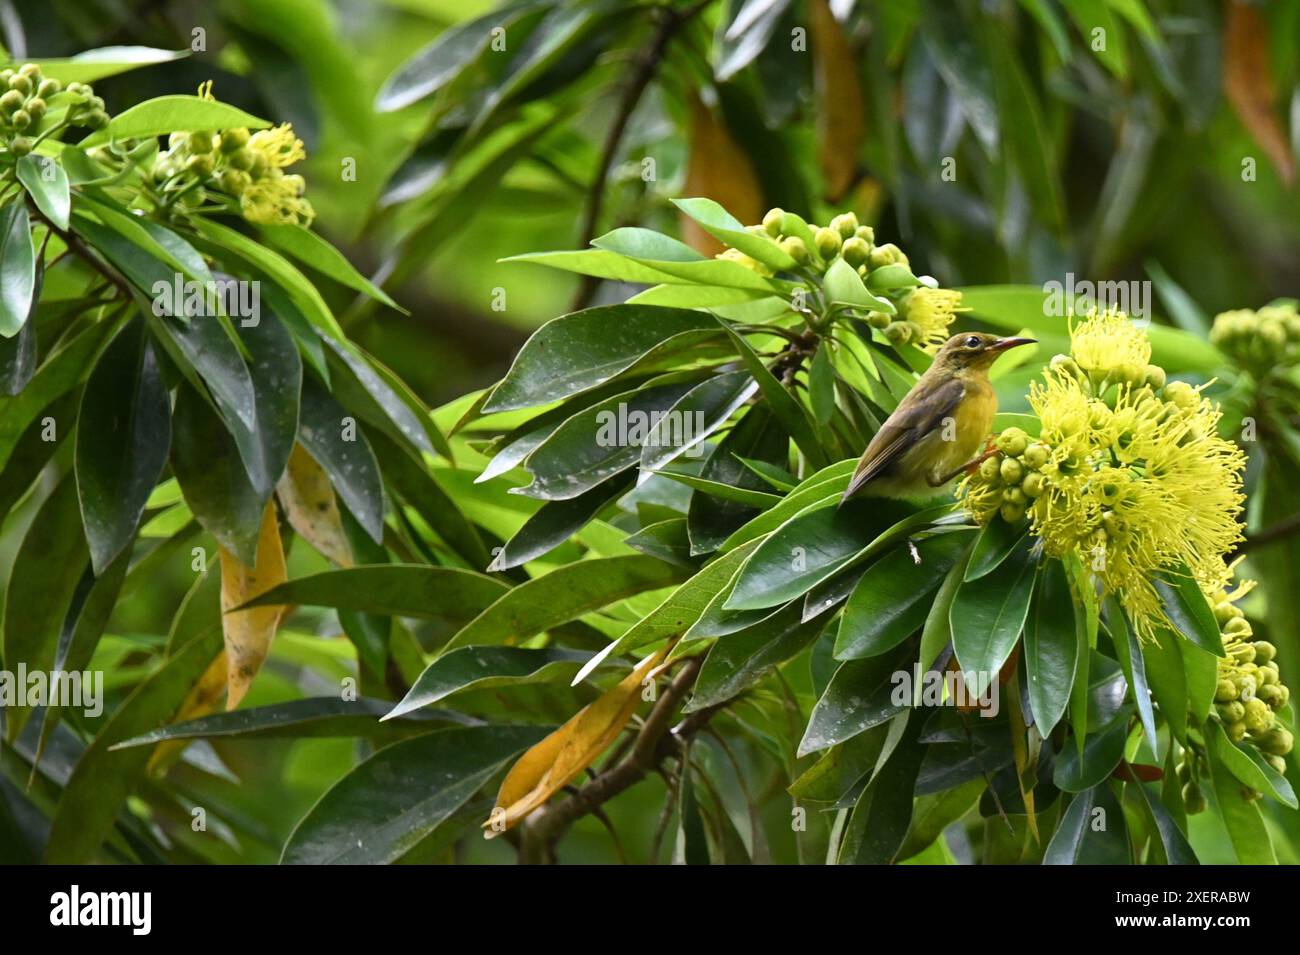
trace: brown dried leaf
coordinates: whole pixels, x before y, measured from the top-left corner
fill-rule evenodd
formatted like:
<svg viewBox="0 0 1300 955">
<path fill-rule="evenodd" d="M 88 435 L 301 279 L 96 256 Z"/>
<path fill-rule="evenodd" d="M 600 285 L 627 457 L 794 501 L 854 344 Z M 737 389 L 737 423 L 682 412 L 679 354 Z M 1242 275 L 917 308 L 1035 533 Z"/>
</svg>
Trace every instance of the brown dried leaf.
<svg viewBox="0 0 1300 955">
<path fill-rule="evenodd" d="M 277 485 L 277 494 L 291 527 L 314 548 L 333 563 L 345 568 L 353 566 L 353 560 L 343 527 L 335 494 L 327 474 L 302 445 L 296 443 L 292 450 L 287 468 Z"/>
<path fill-rule="evenodd" d="M 1256 7 L 1236 0 L 1227 0 L 1225 14 L 1223 72 L 1222 80 L 1225 94 L 1243 125 L 1267 156 L 1284 183 L 1289 186 L 1294 178 L 1293 158 L 1277 113 L 1275 84 L 1272 73 L 1267 25 Z"/>
<path fill-rule="evenodd" d="M 760 221 L 764 211 L 762 189 L 750 158 L 734 141 L 726 127 L 698 97 L 691 97 L 690 154 L 685 183 L 685 196 L 711 198 L 719 203 L 741 222 L 754 223 Z M 694 220 L 682 214 L 681 219 L 683 241 L 705 255 L 715 255 L 724 249 L 724 245 L 700 227 Z"/>
<path fill-rule="evenodd" d="M 269 652 L 271 642 L 285 608 L 281 606 L 258 607 L 236 612 L 228 612 L 287 580 L 286 568 L 274 503 L 268 502 L 262 518 L 255 567 L 249 568 L 228 551 L 219 547 L 221 567 L 221 606 L 227 665 L 227 709 L 234 709 L 241 701 Z"/>
<path fill-rule="evenodd" d="M 834 18 L 827 0 L 809 0 L 809 24 L 813 58 L 818 156 L 825 183 L 826 200 L 839 202 L 849 193 L 861 174 L 859 154 L 866 135 L 866 105 L 857 70 L 856 58 L 840 25 Z"/>
</svg>

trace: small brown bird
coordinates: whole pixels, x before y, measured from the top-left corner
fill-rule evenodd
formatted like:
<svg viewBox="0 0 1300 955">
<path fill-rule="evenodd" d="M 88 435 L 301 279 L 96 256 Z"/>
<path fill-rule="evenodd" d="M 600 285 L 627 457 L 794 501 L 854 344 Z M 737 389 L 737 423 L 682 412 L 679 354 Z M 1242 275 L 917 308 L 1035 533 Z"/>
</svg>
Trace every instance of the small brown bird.
<svg viewBox="0 0 1300 955">
<path fill-rule="evenodd" d="M 979 462 L 975 458 L 989 434 L 998 403 L 987 373 L 995 360 L 1008 349 L 1036 342 L 1030 338 L 1002 337 L 986 333 L 970 332 L 951 337 L 938 351 L 933 362 L 870 441 L 841 500 L 841 504 L 857 494 L 901 498 L 931 495 L 968 467 Z"/>
</svg>

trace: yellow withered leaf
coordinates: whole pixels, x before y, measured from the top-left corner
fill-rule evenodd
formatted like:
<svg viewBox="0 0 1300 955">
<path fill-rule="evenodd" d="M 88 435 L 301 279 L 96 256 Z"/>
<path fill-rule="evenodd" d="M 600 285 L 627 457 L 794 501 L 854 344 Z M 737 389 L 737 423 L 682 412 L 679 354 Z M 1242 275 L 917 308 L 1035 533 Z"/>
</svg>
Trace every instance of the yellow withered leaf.
<svg viewBox="0 0 1300 955">
<path fill-rule="evenodd" d="M 222 650 L 192 689 L 170 722 L 178 723 L 208 715 L 215 710 L 222 694 L 226 691 L 228 666 L 226 651 Z M 154 776 L 162 775 L 191 741 L 187 740 L 165 740 L 155 747 L 147 766 L 147 772 Z"/>
<path fill-rule="evenodd" d="M 483 825 L 487 839 L 507 830 L 541 806 L 591 764 L 618 736 L 630 719 L 641 697 L 642 688 L 647 676 L 665 656 L 670 647 L 664 647 L 640 662 L 627 677 L 582 709 L 565 724 L 523 754 L 510 769 L 500 788 L 492 816 Z"/>
<path fill-rule="evenodd" d="M 857 59 L 831 9 L 828 0 L 809 0 L 809 29 L 812 44 L 818 157 L 824 179 L 826 199 L 833 202 L 841 201 L 853 187 L 861 172 L 859 153 L 866 136 L 866 105 L 857 70 Z"/>
<path fill-rule="evenodd" d="M 1288 140 L 1277 113 L 1276 88 L 1271 65 L 1268 26 L 1258 8 L 1238 0 L 1227 0 L 1225 13 L 1223 69 L 1222 78 L 1225 95 L 1242 123 L 1273 164 L 1284 184 L 1289 186 L 1294 176 L 1294 163 Z"/>
<path fill-rule="evenodd" d="M 341 567 L 352 567 L 353 559 L 345 534 L 335 494 L 327 474 L 302 445 L 295 443 L 285 473 L 277 484 L 276 491 L 289 523 L 298 534 L 325 557 Z"/>
<path fill-rule="evenodd" d="M 734 141 L 725 125 L 698 97 L 692 97 L 691 105 L 689 157 L 684 195 L 714 199 L 742 223 L 758 223 L 764 212 L 762 189 L 750 158 Z M 704 230 L 692 219 L 684 215 L 681 219 L 683 240 L 702 254 L 715 255 L 724 249 L 723 244 Z"/>
<path fill-rule="evenodd" d="M 286 567 L 274 504 L 268 502 L 262 518 L 255 567 L 247 567 L 225 548 L 218 548 L 221 567 L 221 608 L 227 670 L 227 709 L 234 709 L 240 702 L 267 655 L 284 606 L 257 607 L 235 612 L 228 612 L 287 580 Z"/>
</svg>

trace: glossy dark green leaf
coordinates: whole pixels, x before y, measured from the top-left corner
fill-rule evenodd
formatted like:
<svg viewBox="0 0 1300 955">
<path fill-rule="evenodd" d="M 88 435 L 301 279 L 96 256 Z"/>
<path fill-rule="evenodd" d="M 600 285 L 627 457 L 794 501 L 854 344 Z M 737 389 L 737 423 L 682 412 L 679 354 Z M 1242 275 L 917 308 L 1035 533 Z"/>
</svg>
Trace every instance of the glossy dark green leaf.
<svg viewBox="0 0 1300 955">
<path fill-rule="evenodd" d="M 749 509 L 764 510 L 780 502 L 782 496 L 768 492 L 738 487 L 717 481 L 702 478 L 692 474 L 669 471 L 659 471 L 662 476 L 691 488 L 711 498 L 737 504 Z"/>
<path fill-rule="evenodd" d="M 402 381 L 370 355 L 363 353 L 354 343 L 340 343 L 330 336 L 322 334 L 322 338 L 344 367 L 332 379 L 332 386 L 342 403 L 353 405 L 352 398 L 344 396 L 344 388 L 355 380 L 358 396 L 368 408 L 357 407 L 358 412 L 365 414 L 368 420 L 408 446 L 411 451 L 418 453 L 440 453 L 449 460 L 452 456 L 450 447 L 430 418 L 428 412 Z"/>
<path fill-rule="evenodd" d="M 998 108 L 995 101 L 993 73 L 966 24 L 942 4 L 930 0 L 924 6 L 925 11 L 921 18 L 922 35 L 941 75 L 960 106 L 964 116 L 987 153 L 994 154 L 998 148 L 1000 137 Z"/>
<path fill-rule="evenodd" d="M 130 694 L 99 731 L 78 762 L 59 803 L 43 859 L 47 864 L 79 864 L 91 861 L 113 825 L 114 819 L 144 773 L 151 752 L 147 748 L 113 751 L 110 747 L 170 721 L 190 690 L 220 652 L 223 638 L 219 628 L 214 628 L 177 651 Z"/>
<path fill-rule="evenodd" d="M 869 556 L 868 548 L 882 548 L 892 541 L 883 538 L 892 527 L 916 511 L 905 503 L 880 499 L 857 499 L 839 508 L 829 504 L 793 517 L 763 541 L 747 563 L 726 605 L 726 609 L 741 610 L 774 606 L 801 596 L 851 563 Z"/>
<path fill-rule="evenodd" d="M 727 245 L 776 270 L 794 269 L 798 263 L 767 235 L 756 235 L 747 231 L 746 227 L 717 202 L 708 198 L 687 198 L 671 200 L 678 209 L 697 223 L 708 233 Z"/>
<path fill-rule="evenodd" d="M 1053 779 L 1054 784 L 1060 789 L 1069 792 L 1080 792 L 1100 784 L 1118 766 L 1123 754 L 1128 735 L 1130 709 L 1121 711 L 1109 724 L 1085 738 L 1082 757 L 1074 746 L 1068 745 L 1058 754 Z"/>
<path fill-rule="evenodd" d="M 824 426 L 829 423 L 835 412 L 835 377 L 829 345 L 823 345 L 815 354 L 808 370 L 808 385 L 809 399 L 814 419 Z"/>
<path fill-rule="evenodd" d="M 868 568 L 849 598 L 842 615 L 834 651 L 835 659 L 846 660 L 876 656 L 892 649 L 921 627 L 927 618 L 932 596 L 969 544 L 967 533 L 949 532 L 918 541 L 915 545 L 919 563 L 906 546 L 896 546 Z"/>
<path fill-rule="evenodd" d="M 1240 865 L 1277 865 L 1277 858 L 1257 800 L 1245 800 L 1242 785 L 1225 763 L 1223 755 L 1231 744 L 1216 723 L 1211 723 L 1205 739 L 1216 808 L 1227 830 L 1233 850 Z"/>
<path fill-rule="evenodd" d="M 69 227 L 70 193 L 68 177 L 61 164 L 50 157 L 30 154 L 20 158 L 16 165 L 16 174 L 41 213 L 60 229 L 65 230 Z"/>
<path fill-rule="evenodd" d="M 697 385 L 680 398 L 650 430 L 641 453 L 640 468 L 647 471 L 659 470 L 680 456 L 697 456 L 704 451 L 700 444 L 730 418 L 732 414 L 749 400 L 758 388 L 747 373 L 738 371 L 720 374 Z"/>
<path fill-rule="evenodd" d="M 78 490 L 87 542 L 96 573 L 101 573 L 133 539 L 146 503 L 166 462 L 171 436 L 170 406 L 158 363 L 141 320 L 130 323 L 113 341 L 91 373 L 84 390 L 77 422 L 75 458 Z"/>
<path fill-rule="evenodd" d="M 420 709 L 464 690 L 481 689 L 537 682 L 567 681 L 592 655 L 587 652 L 556 648 L 534 649 L 500 646 L 463 646 L 440 656 L 423 671 L 410 690 L 383 718 L 390 720 Z"/>
<path fill-rule="evenodd" d="M 1142 645 L 1142 653 L 1145 672 L 1154 699 L 1175 738 L 1186 746 L 1189 703 L 1187 676 L 1181 646 L 1182 638 L 1169 631 L 1157 632 L 1156 641 Z"/>
<path fill-rule="evenodd" d="M 885 731 L 883 727 L 855 735 L 844 742 L 831 747 L 812 766 L 802 773 L 788 789 L 790 796 L 801 803 L 806 801 L 835 804 L 843 800 L 857 784 L 870 774 L 877 762 L 885 741 Z"/>
<path fill-rule="evenodd" d="M 1296 795 L 1289 781 L 1264 760 L 1258 749 L 1244 742 L 1236 744 L 1227 739 L 1220 723 L 1212 720 L 1206 727 L 1206 733 L 1216 735 L 1215 751 L 1220 762 L 1242 784 L 1252 789 L 1269 794 L 1292 809 L 1299 808 Z"/>
<path fill-rule="evenodd" d="M 743 461 L 786 464 L 790 439 L 774 421 L 770 410 L 762 406 L 750 407 L 718 444 L 700 470 L 700 479 L 744 490 L 764 492 L 771 490 Z M 760 512 L 755 508 L 702 493 L 692 494 L 688 512 L 688 530 L 693 554 L 705 554 L 713 551 L 735 530 Z"/>
<path fill-rule="evenodd" d="M 1023 645 L 1030 705 L 1039 733 L 1045 737 L 1057 726 L 1068 706 L 1078 667 L 1080 652 L 1076 626 L 1076 613 L 1065 571 L 1059 561 L 1049 560 L 1044 567 L 1035 591 L 1025 629 Z"/>
<path fill-rule="evenodd" d="M 740 544 L 766 535 L 776 530 L 797 515 L 823 505 L 837 503 L 857 462 L 852 459 L 846 459 L 816 472 L 802 481 L 782 499 L 781 503 L 753 517 L 726 538 L 718 548 L 723 551 L 731 549 Z"/>
<path fill-rule="evenodd" d="M 388 615 L 432 619 L 459 626 L 472 619 L 510 589 L 498 580 L 473 571 L 416 564 L 389 564 L 362 566 L 324 572 L 286 581 L 249 602 L 248 606 L 270 606 L 278 604 L 300 604 Z"/>
<path fill-rule="evenodd" d="M 996 569 L 978 580 L 964 583 L 955 596 L 950 612 L 950 623 L 955 651 L 962 670 L 975 672 L 994 680 L 1017 643 L 1026 619 L 1036 574 L 1036 560 L 1027 536 Z"/>
<path fill-rule="evenodd" d="M 160 727 L 113 745 L 112 751 L 152 745 L 166 740 L 189 739 L 282 739 L 355 737 L 383 743 L 435 730 L 452 722 L 472 722 L 470 718 L 444 711 L 430 711 L 381 722 L 392 706 L 389 702 L 362 697 L 354 700 L 346 700 L 335 697 L 311 697 L 233 711 L 218 713 Z"/>
<path fill-rule="evenodd" d="M 1044 854 L 1043 863 L 1049 865 L 1124 865 L 1130 862 L 1128 836 L 1122 808 L 1106 782 L 1078 793 L 1071 802 Z"/>
<path fill-rule="evenodd" d="M 671 358 L 678 359 L 698 345 L 721 336 L 716 321 L 706 314 L 694 310 L 621 305 L 591 308 L 554 319 L 535 332 L 519 352 L 507 375 L 492 393 L 482 409 L 485 414 L 533 406 L 571 396 L 636 368 L 645 369 Z"/>
<path fill-rule="evenodd" d="M 730 700 L 758 682 L 776 666 L 791 658 L 810 644 L 824 628 L 827 619 L 825 615 L 806 621 L 802 620 L 802 602 L 795 601 L 776 614 L 751 627 L 718 639 L 708 653 L 685 711 L 692 712 Z"/>
<path fill-rule="evenodd" d="M 44 269 L 43 262 L 38 262 L 35 271 L 30 313 L 17 332 L 11 337 L 0 336 L 0 395 L 15 396 L 22 392 L 36 372 L 38 359 L 38 347 L 35 314 L 40 300 Z"/>
<path fill-rule="evenodd" d="M 716 46 L 717 53 L 714 73 L 719 83 L 728 80 L 755 60 L 768 45 L 783 14 L 790 4 L 790 0 L 747 0 L 742 4 L 738 3 L 731 5 L 734 15 Z"/>
<path fill-rule="evenodd" d="M 273 245 L 316 270 L 345 286 L 368 296 L 394 309 L 401 310 L 395 301 L 385 292 L 358 271 L 339 250 L 311 229 L 297 224 L 263 224 L 258 228 L 262 235 Z"/>
<path fill-rule="evenodd" d="M 0 209 L 0 282 L 0 337 L 12 338 L 26 322 L 31 312 L 36 283 L 35 253 L 26 203 L 13 201 Z"/>
<path fill-rule="evenodd" d="M 689 574 L 681 568 L 644 555 L 589 559 L 566 565 L 512 588 L 457 633 L 444 649 L 467 645 L 517 643 L 536 634 L 637 594 L 681 583 Z"/>
<path fill-rule="evenodd" d="M 918 743 L 922 720 L 913 717 L 902 727 L 901 735 L 892 752 L 859 798 L 845 832 L 838 857 L 839 864 L 882 865 L 895 861 L 905 841 L 913 818 L 915 785 L 926 748 Z"/>
<path fill-rule="evenodd" d="M 1159 753 L 1154 712 L 1146 672 L 1142 646 L 1135 631 L 1129 626 L 1119 602 L 1116 598 L 1111 597 L 1106 600 L 1107 622 L 1114 647 L 1137 709 L 1153 754 L 1159 759 Z"/>
<path fill-rule="evenodd" d="M 356 421 L 313 379 L 306 377 L 303 381 L 299 428 L 299 438 L 306 449 L 329 476 L 336 492 L 370 537 L 377 542 L 382 542 L 384 519 L 384 497 L 379 468 L 370 445 Z"/>
<path fill-rule="evenodd" d="M 1157 577 L 1153 582 L 1162 602 L 1163 609 L 1176 630 L 1201 649 L 1216 656 L 1223 653 L 1222 641 L 1218 625 L 1207 600 L 1195 578 L 1184 568 L 1169 577 Z"/>
<path fill-rule="evenodd" d="M 488 569 L 494 571 L 507 570 L 541 557 L 566 541 L 609 505 L 632 488 L 635 479 L 627 475 L 617 475 L 576 497 L 568 500 L 547 501 L 531 516 L 497 553 Z"/>
<path fill-rule="evenodd" d="M 252 376 L 235 341 L 233 330 L 229 331 L 222 321 L 210 317 L 184 322 L 168 317 L 149 316 L 158 339 L 171 355 L 182 372 L 196 389 L 209 393 L 215 405 L 227 421 L 242 424 L 245 429 L 254 429 L 257 425 L 256 392 Z"/>
<path fill-rule="evenodd" d="M 1160 862 L 1169 865 L 1200 865 L 1199 861 L 1186 836 L 1170 811 L 1157 796 L 1153 795 L 1146 785 L 1139 782 L 1129 784 L 1138 791 L 1152 820 L 1159 845 Z M 1157 849 L 1153 843 L 1153 853 Z"/>
<path fill-rule="evenodd" d="M 858 660 L 851 660 L 840 664 L 823 694 L 814 707 L 798 749 L 798 755 L 802 756 L 848 740 L 895 717 L 911 704 L 909 679 L 905 682 L 898 680 L 898 673 L 910 678 L 910 671 L 899 669 L 900 661 L 895 655 Z"/>
<path fill-rule="evenodd" d="M 991 521 L 980 530 L 966 572 L 965 581 L 971 581 L 981 578 L 995 569 L 1003 562 L 1029 533 L 1029 524 L 1012 525 L 998 517 Z"/>
<path fill-rule="evenodd" d="M 331 788 L 301 821 L 287 840 L 281 862 L 289 864 L 380 864 L 393 861 L 415 845 L 470 798 L 514 756 L 546 735 L 546 728 L 509 726 L 457 727 L 430 733 L 386 747 L 358 766 Z"/>
<path fill-rule="evenodd" d="M 696 568 L 701 561 L 691 555 L 687 527 L 687 519 L 683 517 L 667 519 L 650 524 L 625 539 L 626 545 L 641 553 L 647 554 L 692 570 Z"/>
<path fill-rule="evenodd" d="M 254 398 L 254 424 L 249 428 L 237 415 L 225 414 L 226 424 L 234 439 L 248 478 L 262 503 L 269 499 L 286 468 L 297 435 L 302 374 L 302 361 L 291 336 L 275 315 L 264 315 L 254 327 L 238 323 L 236 330 L 249 355 L 247 366 Z"/>
</svg>

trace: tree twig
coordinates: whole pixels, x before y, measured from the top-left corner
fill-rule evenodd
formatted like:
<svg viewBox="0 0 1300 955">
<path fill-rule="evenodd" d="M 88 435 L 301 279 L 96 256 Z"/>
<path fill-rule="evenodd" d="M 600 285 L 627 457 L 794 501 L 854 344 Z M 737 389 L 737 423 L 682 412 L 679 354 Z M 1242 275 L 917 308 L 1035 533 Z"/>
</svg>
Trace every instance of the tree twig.
<svg viewBox="0 0 1300 955">
<path fill-rule="evenodd" d="M 1300 531 L 1300 512 L 1285 518 L 1255 534 L 1249 536 L 1235 547 L 1236 553 L 1242 553 L 1283 539 Z"/>
</svg>

